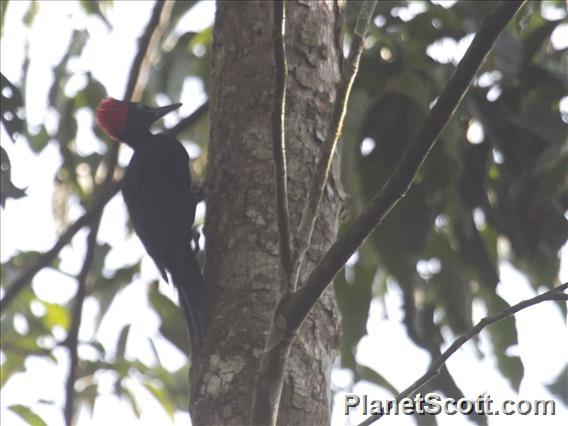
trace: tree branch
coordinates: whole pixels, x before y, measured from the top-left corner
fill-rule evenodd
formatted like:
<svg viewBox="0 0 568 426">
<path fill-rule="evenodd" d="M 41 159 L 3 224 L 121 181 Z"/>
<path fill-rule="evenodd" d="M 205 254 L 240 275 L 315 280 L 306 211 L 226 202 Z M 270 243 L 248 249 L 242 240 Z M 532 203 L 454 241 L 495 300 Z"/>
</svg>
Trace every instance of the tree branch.
<svg viewBox="0 0 568 426">
<path fill-rule="evenodd" d="M 316 172 L 309 192 L 307 204 L 302 216 L 295 242 L 292 260 L 289 291 L 284 295 L 293 294 L 298 282 L 299 273 L 304 256 L 308 249 L 319 206 L 326 183 L 333 156 L 341 131 L 351 88 L 357 72 L 365 35 L 376 4 L 378 0 L 366 0 L 361 7 L 348 60 L 348 66 L 342 80 L 334 105 L 332 119 L 329 125 L 327 138 L 319 159 Z M 296 337 L 297 327 L 290 327 L 285 318 L 281 316 L 278 309 L 283 299 L 280 299 L 268 334 L 264 353 L 261 357 L 254 390 L 251 417 L 251 425 L 272 425 L 276 424 L 285 368 L 292 343 Z M 279 87 L 282 94 L 281 101 L 275 100 L 275 112 L 282 107 L 282 115 L 273 114 L 273 139 L 276 165 L 278 155 L 283 155 L 283 143 L 284 87 Z M 275 35 L 275 56 L 278 64 L 278 56 L 282 57 L 283 53 L 278 54 L 277 50 L 283 47 L 283 41 L 277 44 Z M 275 6 L 275 26 L 282 21 L 276 14 L 281 9 Z M 285 170 L 280 172 L 280 179 L 285 179 Z M 285 212 L 279 208 L 279 214 Z M 277 169 L 277 183 L 279 178 Z M 281 190 L 285 189 L 285 183 Z"/>
<path fill-rule="evenodd" d="M 6 290 L 5 294 L 0 303 L 0 310 L 4 310 L 26 285 L 30 283 L 33 277 L 42 269 L 50 265 L 57 257 L 62 248 L 66 246 L 80 229 L 94 221 L 98 214 L 110 199 L 119 192 L 121 185 L 121 181 L 114 181 L 105 191 L 101 191 L 100 196 L 96 197 L 94 201 L 85 213 L 64 231 L 51 249 L 41 254 L 35 262 L 18 276 Z"/>
<path fill-rule="evenodd" d="M 152 62 L 151 52 L 155 50 L 169 20 L 174 2 L 156 0 L 154 8 L 150 20 L 147 25 L 144 32 L 139 40 L 137 53 L 134 58 L 123 98 L 133 102 L 138 102 L 142 97 L 143 91 L 146 85 L 150 67 Z M 105 162 L 105 166 L 108 171 L 101 187 L 105 188 L 108 186 L 113 178 L 117 163 L 120 144 L 112 143 Z"/>
<path fill-rule="evenodd" d="M 89 277 L 89 272 L 93 262 L 96 250 L 96 240 L 100 222 L 100 214 L 93 224 L 90 232 L 87 238 L 87 250 L 81 270 L 77 278 L 78 282 L 78 289 L 75 297 L 72 316 L 72 321 L 69 333 L 66 339 L 65 344 L 69 351 L 70 360 L 68 376 L 66 382 L 66 399 L 64 412 L 65 422 L 67 426 L 71 426 L 73 421 L 75 394 L 75 384 L 78 366 L 78 337 L 81 320 L 84 301 L 86 294 L 87 280 Z"/>
<path fill-rule="evenodd" d="M 292 261 L 287 182 L 285 127 L 286 91 L 287 71 L 285 37 L 285 0 L 281 0 L 273 2 L 273 47 L 275 66 L 274 104 L 271 118 L 272 124 L 272 134 L 276 200 L 277 208 L 277 221 L 279 238 L 281 263 L 287 279 L 287 286 L 294 285 L 291 281 L 291 275 Z"/>
<path fill-rule="evenodd" d="M 93 220 L 90 226 L 91 230 L 87 239 L 87 250 L 82 268 L 78 277 L 79 286 L 75 301 L 72 326 L 67 341 L 70 354 L 70 366 L 66 386 L 66 394 L 65 417 L 67 426 L 71 426 L 74 409 L 75 392 L 74 387 L 78 362 L 77 344 L 83 304 L 86 291 L 86 283 L 95 254 L 97 246 L 96 242 L 103 209 L 98 209 L 94 215 Z M 134 59 L 124 97 L 132 101 L 139 101 L 146 85 L 149 68 L 151 64 L 150 54 L 156 48 L 157 44 L 167 25 L 174 2 L 165 2 L 157 1 L 154 7 L 151 18 L 139 42 L 139 49 Z M 103 190 L 111 186 L 118 159 L 119 144 L 113 144 L 107 156 L 105 163 L 107 170 L 106 176 L 101 186 Z"/>
<path fill-rule="evenodd" d="M 80 217 L 62 233 L 57 241 L 51 249 L 40 255 L 32 265 L 21 273 L 11 284 L 6 290 L 4 296 L 0 301 L 0 310 L 6 309 L 13 299 L 32 279 L 40 270 L 50 265 L 57 257 L 62 248 L 68 244 L 79 230 L 94 221 L 96 216 L 119 191 L 122 184 L 121 180 L 111 182 L 106 190 L 101 190 L 100 194 L 82 216 Z M 194 125 L 206 112 L 208 108 L 208 103 L 204 103 L 192 113 L 165 132 L 174 136 L 178 134 L 182 131 Z"/>
<path fill-rule="evenodd" d="M 117 165 L 119 145 L 113 143 L 104 161 L 104 166 L 107 171 L 103 183 L 99 186 L 101 195 L 97 197 L 90 208 L 62 234 L 52 248 L 43 254 L 28 268 L 21 273 L 7 289 L 4 296 L 0 301 L 0 310 L 5 310 L 10 303 L 41 269 L 50 265 L 57 257 L 62 248 L 66 246 L 80 229 L 89 224 L 93 224 L 100 220 L 100 215 L 105 205 L 120 190 L 121 182 L 113 180 L 115 170 Z M 156 44 L 165 28 L 164 23 L 169 17 L 171 10 L 172 2 L 163 2 L 157 1 L 148 25 L 140 39 L 137 53 L 133 61 L 125 93 L 124 98 L 133 100 L 141 97 L 140 88 L 144 86 L 150 63 L 149 59 L 145 59 L 148 55 L 148 49 Z"/>
<path fill-rule="evenodd" d="M 181 120 L 174 126 L 167 130 L 166 129 L 166 133 L 172 136 L 176 136 L 180 133 L 186 129 L 191 127 L 197 123 L 203 116 L 208 111 L 209 105 L 208 100 L 186 117 Z"/>
<path fill-rule="evenodd" d="M 300 288 L 297 293 L 289 295 L 282 303 L 279 310 L 291 327 L 299 327 L 319 298 L 348 260 L 376 227 L 407 192 L 417 172 L 435 143 L 439 134 L 449 120 L 470 85 L 473 78 L 500 33 L 525 2 L 526 1 L 501 1 L 484 19 L 479 30 L 463 58 L 459 63 L 445 88 L 422 125 L 412 139 L 390 178 L 366 206 L 362 212 L 331 247 L 308 277 L 305 285 Z"/>
<path fill-rule="evenodd" d="M 419 168 L 432 148 L 440 132 L 452 115 L 497 37 L 524 3 L 523 1 L 501 1 L 484 19 L 480 29 L 421 128 L 417 131 L 390 178 L 335 244 L 331 247 L 308 277 L 305 285 L 296 292 L 285 294 L 280 300 L 276 309 L 267 340 L 265 351 L 261 358 L 253 399 L 252 424 L 275 424 L 282 387 L 285 366 L 291 345 L 301 324 L 322 294 L 355 251 L 404 195 L 410 186 Z M 348 62 L 348 67 L 334 107 L 331 129 L 310 190 L 307 206 L 303 214 L 295 243 L 294 271 L 296 281 L 301 260 L 309 246 L 311 235 L 336 144 L 340 134 L 347 100 L 355 74 L 365 31 L 361 28 L 365 22 L 369 22 L 370 18 L 359 18 Z M 362 7 L 360 15 L 364 15 L 363 10 L 373 10 L 367 1 Z"/>
<path fill-rule="evenodd" d="M 432 363 L 428 371 L 414 383 L 397 395 L 396 400 L 399 401 L 404 398 L 408 397 L 418 391 L 424 385 L 438 375 L 440 369 L 451 356 L 467 342 L 477 335 L 485 328 L 490 325 L 512 316 L 520 311 L 545 301 L 558 300 L 568 300 L 568 294 L 563 292 L 568 289 L 568 283 L 564 283 L 556 288 L 532 298 L 528 299 L 495 314 L 484 318 L 465 334 L 456 339 L 446 351 Z M 383 417 L 382 413 L 367 418 L 358 426 L 367 426 Z"/>
<path fill-rule="evenodd" d="M 137 103 L 142 97 L 143 92 L 146 85 L 150 67 L 153 59 L 151 53 L 155 51 L 158 43 L 166 28 L 170 18 L 174 2 L 172 1 L 161 1 L 157 0 L 155 4 L 150 20 L 147 25 L 145 30 L 139 40 L 138 50 L 131 67 L 131 71 L 125 92 L 124 98 Z"/>
<path fill-rule="evenodd" d="M 352 86 L 358 71 L 361 54 L 363 50 L 366 32 L 378 0 L 366 0 L 362 5 L 356 23 L 349 54 L 343 74 L 342 82 L 338 90 L 327 132 L 326 138 L 318 162 L 315 175 L 311 183 L 305 208 L 302 215 L 295 239 L 295 245 L 293 272 L 294 288 L 296 288 L 303 260 L 309 248 L 312 234 L 318 214 L 319 207 L 328 178 L 329 172 L 338 141 L 341 135 L 345 115 Z"/>
</svg>

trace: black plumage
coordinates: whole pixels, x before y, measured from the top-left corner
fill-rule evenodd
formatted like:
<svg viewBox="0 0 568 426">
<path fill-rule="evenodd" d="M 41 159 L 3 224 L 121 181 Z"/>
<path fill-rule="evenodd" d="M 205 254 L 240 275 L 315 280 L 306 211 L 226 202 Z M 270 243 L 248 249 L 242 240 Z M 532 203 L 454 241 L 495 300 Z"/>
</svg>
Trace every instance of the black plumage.
<svg viewBox="0 0 568 426">
<path fill-rule="evenodd" d="M 123 182 L 122 192 L 134 230 L 141 240 L 145 248 L 156 264 L 164 280 L 168 281 L 168 273 L 177 290 L 191 340 L 193 350 L 197 349 L 202 341 L 205 330 L 204 295 L 204 285 L 198 262 L 191 247 L 192 233 L 196 207 L 198 201 L 194 195 L 189 167 L 189 157 L 182 144 L 174 138 L 165 134 L 152 134 L 149 129 L 153 122 L 170 111 L 180 106 L 180 104 L 159 108 L 149 108 L 135 103 L 123 102 L 108 98 L 102 101 L 97 112 L 97 118 L 102 129 L 113 138 L 126 143 L 135 150 L 127 169 Z"/>
</svg>

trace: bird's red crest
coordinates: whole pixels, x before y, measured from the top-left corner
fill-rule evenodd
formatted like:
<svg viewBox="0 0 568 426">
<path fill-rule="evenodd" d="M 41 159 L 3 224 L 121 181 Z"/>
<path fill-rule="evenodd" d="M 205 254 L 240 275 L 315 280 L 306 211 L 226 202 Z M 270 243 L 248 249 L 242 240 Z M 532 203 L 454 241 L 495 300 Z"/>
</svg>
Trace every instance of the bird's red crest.
<svg viewBox="0 0 568 426">
<path fill-rule="evenodd" d="M 119 140 L 126 127 L 128 110 L 128 104 L 110 97 L 105 97 L 100 103 L 96 111 L 96 119 L 99 126 L 107 135 L 116 140 Z"/>
</svg>

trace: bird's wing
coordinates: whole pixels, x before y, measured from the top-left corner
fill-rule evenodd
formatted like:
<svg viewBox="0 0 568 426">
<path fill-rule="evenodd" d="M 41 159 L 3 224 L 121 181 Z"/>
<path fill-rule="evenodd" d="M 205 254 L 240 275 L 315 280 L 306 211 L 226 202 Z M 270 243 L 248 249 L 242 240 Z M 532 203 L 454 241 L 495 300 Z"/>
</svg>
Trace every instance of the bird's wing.
<svg viewBox="0 0 568 426">
<path fill-rule="evenodd" d="M 133 156 L 125 177 L 123 188 L 123 194 L 134 229 L 150 255 L 156 263 L 165 278 L 165 269 L 169 269 L 173 252 L 189 248 L 190 234 L 195 208 L 191 201 L 191 178 L 189 174 L 187 153 L 181 144 L 175 140 L 157 139 L 156 141 L 138 149 Z"/>
</svg>

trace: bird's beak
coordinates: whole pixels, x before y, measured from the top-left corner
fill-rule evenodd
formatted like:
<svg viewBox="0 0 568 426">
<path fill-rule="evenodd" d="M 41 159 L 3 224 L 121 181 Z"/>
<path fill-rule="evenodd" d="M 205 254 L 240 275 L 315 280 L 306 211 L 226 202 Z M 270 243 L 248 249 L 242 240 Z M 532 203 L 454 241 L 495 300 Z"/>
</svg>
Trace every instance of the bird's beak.
<svg viewBox="0 0 568 426">
<path fill-rule="evenodd" d="M 170 105 L 156 108 L 153 109 L 153 121 L 155 121 L 164 116 L 168 113 L 182 106 L 182 104 L 180 103 Z"/>
</svg>

